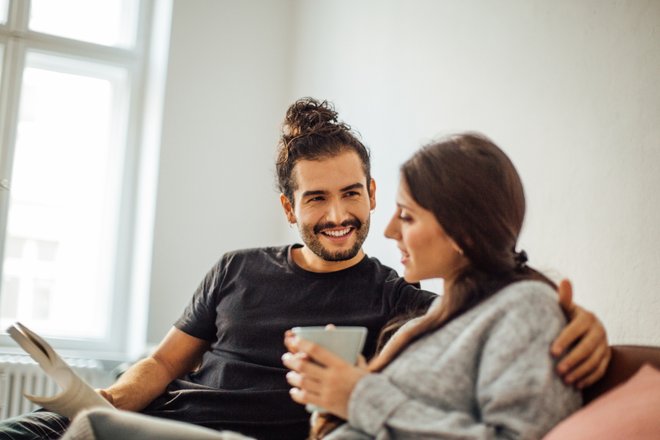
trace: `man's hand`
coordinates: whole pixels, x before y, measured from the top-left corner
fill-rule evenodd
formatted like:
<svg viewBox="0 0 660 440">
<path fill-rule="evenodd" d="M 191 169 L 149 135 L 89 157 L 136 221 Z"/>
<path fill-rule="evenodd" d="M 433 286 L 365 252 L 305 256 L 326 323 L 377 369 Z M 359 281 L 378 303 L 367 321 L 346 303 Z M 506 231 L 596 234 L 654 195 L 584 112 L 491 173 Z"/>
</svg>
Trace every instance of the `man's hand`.
<svg viewBox="0 0 660 440">
<path fill-rule="evenodd" d="M 112 396 L 109 392 L 104 389 L 95 389 L 96 392 L 100 395 L 112 405 L 114 406 L 114 400 Z"/>
<path fill-rule="evenodd" d="M 611 351 L 608 344 L 605 328 L 594 314 L 575 304 L 572 300 L 572 287 L 569 280 L 563 279 L 558 286 L 559 302 L 569 322 L 552 344 L 551 353 L 556 357 L 563 356 L 557 367 L 558 372 L 567 384 L 574 384 L 580 389 L 592 384 L 604 375 L 611 356 Z"/>
<path fill-rule="evenodd" d="M 154 353 L 138 361 L 125 371 L 113 385 L 98 392 L 118 409 L 133 411 L 140 411 L 165 391 L 167 386 L 171 381 L 192 370 L 198 365 L 204 353 L 209 348 L 210 342 L 195 337 L 173 327 L 157 348 Z"/>
</svg>

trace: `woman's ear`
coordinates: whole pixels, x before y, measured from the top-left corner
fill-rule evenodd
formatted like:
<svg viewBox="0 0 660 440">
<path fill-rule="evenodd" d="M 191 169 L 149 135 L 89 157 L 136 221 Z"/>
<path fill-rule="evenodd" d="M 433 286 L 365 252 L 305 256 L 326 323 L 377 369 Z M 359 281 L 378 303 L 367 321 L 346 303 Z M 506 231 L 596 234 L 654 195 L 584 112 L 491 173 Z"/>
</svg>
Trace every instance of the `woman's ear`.
<svg viewBox="0 0 660 440">
<path fill-rule="evenodd" d="M 290 224 L 294 224 L 298 222 L 297 221 L 292 204 L 287 196 L 283 194 L 280 194 L 280 201 L 287 219 Z"/>
<path fill-rule="evenodd" d="M 463 236 L 461 241 L 463 242 L 463 246 L 460 246 L 452 237 L 451 240 L 452 246 L 453 246 L 457 253 L 461 254 L 459 255 L 464 255 L 465 251 L 465 248 L 469 248 L 473 246 L 474 246 L 474 240 L 469 236 Z"/>
<path fill-rule="evenodd" d="M 464 256 L 464 252 L 462 248 L 452 239 L 450 239 L 451 245 L 452 247 L 459 255 Z"/>
</svg>

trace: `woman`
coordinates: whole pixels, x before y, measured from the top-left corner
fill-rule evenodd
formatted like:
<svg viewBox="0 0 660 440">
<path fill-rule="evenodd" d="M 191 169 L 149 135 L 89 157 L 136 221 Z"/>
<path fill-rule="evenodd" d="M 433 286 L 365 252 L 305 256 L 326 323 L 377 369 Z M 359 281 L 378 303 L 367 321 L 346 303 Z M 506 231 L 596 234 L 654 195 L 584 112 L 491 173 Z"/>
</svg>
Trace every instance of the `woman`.
<svg viewBox="0 0 660 440">
<path fill-rule="evenodd" d="M 526 264 L 526 253 L 515 251 L 524 216 L 525 203 L 522 185 L 513 164 L 495 144 L 480 134 L 462 134 L 424 147 L 402 166 L 396 211 L 384 234 L 395 241 L 401 251 L 405 279 L 410 282 L 433 278 L 444 279 L 444 293 L 423 316 L 403 325 L 368 366 L 352 366 L 315 344 L 287 335 L 285 342 L 290 352 L 283 356 L 284 365 L 291 369 L 287 376 L 292 398 L 299 403 L 317 405 L 347 422 L 330 433 L 326 438 L 540 438 L 553 426 L 581 405 L 579 393 L 565 385 L 554 372 L 554 364 L 547 347 L 565 324 L 552 282 Z"/>
</svg>

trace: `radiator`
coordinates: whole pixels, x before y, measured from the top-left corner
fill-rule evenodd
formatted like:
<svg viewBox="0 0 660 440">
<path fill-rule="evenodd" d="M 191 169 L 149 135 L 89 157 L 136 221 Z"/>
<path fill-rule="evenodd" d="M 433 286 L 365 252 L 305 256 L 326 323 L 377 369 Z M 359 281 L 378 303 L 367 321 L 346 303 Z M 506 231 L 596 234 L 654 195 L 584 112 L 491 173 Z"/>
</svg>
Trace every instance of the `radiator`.
<svg viewBox="0 0 660 440">
<path fill-rule="evenodd" d="M 48 377 L 38 365 L 28 355 L 0 355 L 0 420 L 29 412 L 37 408 L 34 404 L 24 397 L 22 393 L 27 393 L 40 396 L 52 396 L 59 392 L 59 386 Z M 104 370 L 102 363 L 98 360 L 65 358 L 65 360 L 87 383 L 96 388 L 108 386 L 112 381 L 111 374 Z"/>
</svg>

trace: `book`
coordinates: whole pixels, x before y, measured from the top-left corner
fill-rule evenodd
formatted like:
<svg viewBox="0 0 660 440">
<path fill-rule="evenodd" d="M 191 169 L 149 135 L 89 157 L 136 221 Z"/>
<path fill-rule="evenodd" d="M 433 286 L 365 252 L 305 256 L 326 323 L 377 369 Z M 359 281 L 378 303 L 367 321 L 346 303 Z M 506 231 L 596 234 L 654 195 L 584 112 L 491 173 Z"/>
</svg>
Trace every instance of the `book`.
<svg viewBox="0 0 660 440">
<path fill-rule="evenodd" d="M 24 392 L 25 397 L 34 403 L 46 409 L 71 419 L 80 411 L 95 407 L 114 408 L 108 401 L 99 394 L 76 373 L 54 350 L 46 341 L 25 326 L 17 321 L 7 329 L 7 333 L 37 362 L 47 375 L 55 381 L 62 391 L 51 397 L 35 396 Z"/>
</svg>

